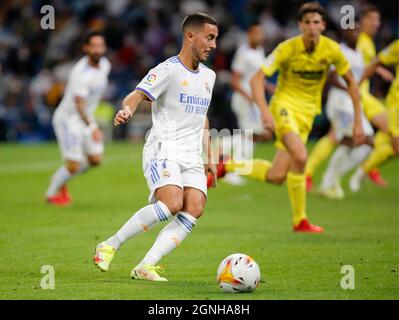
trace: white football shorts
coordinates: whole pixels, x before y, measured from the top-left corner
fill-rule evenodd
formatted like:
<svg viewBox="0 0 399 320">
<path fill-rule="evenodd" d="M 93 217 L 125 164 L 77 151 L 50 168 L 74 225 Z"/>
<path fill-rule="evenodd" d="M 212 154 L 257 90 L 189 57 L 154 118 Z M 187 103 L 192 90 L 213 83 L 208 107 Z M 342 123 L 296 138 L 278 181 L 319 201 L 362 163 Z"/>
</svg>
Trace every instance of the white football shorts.
<svg viewBox="0 0 399 320">
<path fill-rule="evenodd" d="M 100 155 L 104 153 L 104 146 L 103 141 L 97 142 L 93 140 L 91 129 L 77 121 L 72 120 L 62 120 L 54 121 L 53 125 L 56 136 L 63 159 L 81 162 L 85 161 L 87 156 Z"/>
<path fill-rule="evenodd" d="M 181 163 L 174 160 L 163 159 L 159 160 L 152 158 L 145 161 L 144 166 L 144 175 L 147 181 L 148 186 L 150 190 L 150 194 L 148 199 L 149 203 L 153 203 L 157 201 L 154 194 L 158 188 L 168 185 L 175 185 L 183 189 L 185 187 L 191 187 L 199 190 L 203 192 L 206 197 L 207 195 L 207 178 L 204 171 L 204 166 L 201 164 L 195 164 Z"/>
</svg>

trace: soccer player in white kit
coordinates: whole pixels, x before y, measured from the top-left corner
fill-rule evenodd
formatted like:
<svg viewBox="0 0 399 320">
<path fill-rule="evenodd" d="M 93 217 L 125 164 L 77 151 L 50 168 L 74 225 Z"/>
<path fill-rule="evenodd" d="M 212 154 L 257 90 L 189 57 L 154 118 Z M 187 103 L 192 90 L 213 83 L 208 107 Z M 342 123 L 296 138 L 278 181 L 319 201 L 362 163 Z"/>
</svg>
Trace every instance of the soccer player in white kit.
<svg viewBox="0 0 399 320">
<path fill-rule="evenodd" d="M 122 227 L 118 232 L 97 246 L 93 260 L 96 266 L 103 271 L 107 271 L 116 251 L 127 240 L 174 216 L 172 220 L 160 232 L 154 244 L 140 263 L 131 271 L 131 278 L 155 281 L 168 281 L 158 274 L 164 271 L 157 263 L 180 244 L 192 230 L 203 212 L 207 196 L 206 170 L 216 175 L 216 165 L 209 163 L 204 165 L 202 157 L 203 142 L 209 139 L 206 129 L 208 123 L 206 114 L 211 100 L 213 88 L 216 76 L 214 72 L 202 64 L 216 47 L 216 39 L 218 35 L 217 22 L 211 17 L 200 12 L 186 16 L 182 25 L 183 41 L 182 49 L 178 55 L 168 59 L 149 71 L 133 92 L 123 100 L 123 109 L 116 114 L 113 124 L 120 125 L 126 122 L 132 117 L 140 102 L 147 100 L 152 101 L 152 128 L 143 150 L 143 169 L 150 191 L 149 204 L 136 212 Z"/>
<path fill-rule="evenodd" d="M 331 199 L 343 199 L 344 193 L 340 181 L 343 176 L 363 161 L 372 150 L 372 138 L 374 134 L 374 130 L 362 110 L 361 119 L 363 130 L 366 137 L 365 144 L 353 148 L 352 136 L 354 119 L 354 111 L 353 104 L 343 79 L 336 78 L 335 85 L 330 89 L 326 106 L 327 116 L 330 121 L 335 133 L 335 138 L 340 144 L 330 159 L 319 189 L 320 194 Z M 356 49 L 356 45 L 359 34 L 359 30 L 357 26 L 356 28 L 342 31 L 343 42 L 340 45 L 341 50 L 346 58 L 350 63 L 352 72 L 357 82 L 361 79 L 365 69 L 365 65 L 360 51 Z"/>
<path fill-rule="evenodd" d="M 264 37 L 261 25 L 257 22 L 254 22 L 247 30 L 247 34 L 246 41 L 239 46 L 233 58 L 232 65 L 232 87 L 234 91 L 232 97 L 232 109 L 236 115 L 240 129 L 251 129 L 258 140 L 262 140 L 265 133 L 258 108 L 254 103 L 250 85 L 250 79 L 264 61 L 265 57 L 264 49 L 262 45 Z"/>
<path fill-rule="evenodd" d="M 231 102 L 232 110 L 236 116 L 241 134 L 234 134 L 232 141 L 233 153 L 241 150 L 241 146 L 244 146 L 244 150 L 243 160 L 250 160 L 253 156 L 253 149 L 254 141 L 264 141 L 271 138 L 264 129 L 258 107 L 254 104 L 250 84 L 250 80 L 252 76 L 259 68 L 265 58 L 264 48 L 263 47 L 264 35 L 261 24 L 257 21 L 253 21 L 247 28 L 245 40 L 237 49 L 234 55 L 231 66 L 232 75 L 231 84 L 233 91 Z M 232 172 L 228 172 L 223 178 L 225 182 L 235 185 L 241 185 L 245 184 L 244 178 Z M 271 91 L 271 84 L 267 84 L 269 91 Z"/>
<path fill-rule="evenodd" d="M 66 189 L 66 183 L 72 178 L 85 171 L 91 166 L 98 166 L 101 161 L 104 148 L 102 138 L 102 133 L 95 121 L 93 114 L 107 86 L 109 73 L 111 68 L 110 62 L 104 55 L 106 51 L 106 44 L 104 36 L 98 31 L 89 31 L 84 38 L 84 48 L 85 56 L 75 64 L 68 77 L 65 93 L 53 116 L 52 122 L 62 156 L 65 162 L 53 175 L 46 193 L 47 202 L 55 205 L 62 206 L 68 205 L 71 199 Z"/>
</svg>

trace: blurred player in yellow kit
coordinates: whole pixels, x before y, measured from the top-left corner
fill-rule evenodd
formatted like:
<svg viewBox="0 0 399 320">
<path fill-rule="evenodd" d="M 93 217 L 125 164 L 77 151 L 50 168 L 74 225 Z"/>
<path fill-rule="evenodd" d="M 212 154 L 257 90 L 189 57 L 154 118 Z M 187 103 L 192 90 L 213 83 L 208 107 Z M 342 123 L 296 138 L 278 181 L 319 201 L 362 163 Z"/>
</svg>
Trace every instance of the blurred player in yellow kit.
<svg viewBox="0 0 399 320">
<path fill-rule="evenodd" d="M 367 174 L 385 162 L 391 156 L 399 154 L 399 40 L 397 40 L 392 43 L 384 50 L 380 52 L 378 56 L 367 68 L 362 78 L 362 79 L 366 79 L 372 75 L 381 65 L 396 65 L 396 76 L 389 90 L 386 101 L 388 111 L 389 121 L 388 125 L 389 129 L 389 136 L 385 135 L 381 135 L 377 137 L 379 140 L 378 144 L 380 147 L 372 152 L 368 158 L 356 171 L 350 179 L 350 189 L 355 192 L 360 190 L 361 184 Z"/>
<path fill-rule="evenodd" d="M 373 38 L 376 34 L 380 26 L 380 13 L 377 7 L 370 5 L 365 5 L 361 12 L 360 23 L 361 31 L 357 43 L 357 49 L 362 53 L 364 62 L 366 66 L 376 57 L 376 50 Z M 384 105 L 370 93 L 370 84 L 368 79 L 360 85 L 361 100 L 366 117 L 379 131 L 376 136 L 377 147 L 380 140 L 387 138 L 388 130 L 388 125 L 387 114 Z M 307 178 L 307 190 L 310 191 L 312 189 L 313 181 L 312 177 L 316 169 L 324 160 L 328 158 L 338 143 L 335 138 L 335 134 L 332 128 L 329 133 L 318 141 L 314 147 L 309 157 L 305 171 Z M 377 167 L 369 173 L 369 178 L 375 183 L 380 186 L 385 187 L 387 184 L 381 176 Z M 380 66 L 374 71 L 386 81 L 392 81 L 393 75 L 387 70 Z"/>
<path fill-rule="evenodd" d="M 277 152 L 272 163 L 266 160 L 253 160 L 252 169 L 248 176 L 275 184 L 281 184 L 286 180 L 293 216 L 292 222 L 294 231 L 317 233 L 324 232 L 323 228 L 312 224 L 308 221 L 306 211 L 306 188 L 304 172 L 307 158 L 306 142 L 314 121 L 315 115 L 321 112 L 321 94 L 331 65 L 335 66 L 336 72 L 344 78 L 348 85 L 348 92 L 352 99 L 355 110 L 355 117 L 353 129 L 354 140 L 358 143 L 364 139 L 360 118 L 361 112 L 359 91 L 348 62 L 341 51 L 338 43 L 320 34 L 326 29 L 326 12 L 317 2 L 302 4 L 298 14 L 298 22 L 301 34 L 280 43 L 277 47 L 264 61 L 260 70 L 255 73 L 251 81 L 251 86 L 254 100 L 260 109 L 262 120 L 266 130 L 275 131 Z M 276 71 L 280 71 L 275 93 L 272 98 L 269 112 L 264 93 L 264 76 L 272 76 Z M 225 170 L 229 172 L 239 169 L 244 164 L 235 162 L 224 165 Z"/>
</svg>

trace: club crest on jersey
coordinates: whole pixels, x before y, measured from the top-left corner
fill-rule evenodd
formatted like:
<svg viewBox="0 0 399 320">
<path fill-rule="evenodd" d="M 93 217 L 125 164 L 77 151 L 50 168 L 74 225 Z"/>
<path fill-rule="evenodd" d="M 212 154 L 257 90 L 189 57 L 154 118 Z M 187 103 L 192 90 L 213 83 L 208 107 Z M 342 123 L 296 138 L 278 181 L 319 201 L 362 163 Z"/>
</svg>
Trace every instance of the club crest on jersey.
<svg viewBox="0 0 399 320">
<path fill-rule="evenodd" d="M 205 82 L 205 87 L 209 94 L 211 93 L 211 90 L 209 85 L 208 82 Z"/>
<path fill-rule="evenodd" d="M 283 107 L 280 111 L 280 116 L 284 117 L 288 116 L 288 111 L 284 108 Z"/>
<path fill-rule="evenodd" d="M 323 59 L 320 60 L 319 63 L 324 66 L 325 65 L 327 65 L 327 60 L 323 58 Z"/>
<path fill-rule="evenodd" d="M 181 83 L 181 86 L 188 87 L 189 86 L 189 82 L 187 80 L 183 80 Z"/>
<path fill-rule="evenodd" d="M 162 173 L 162 177 L 165 178 L 167 178 L 171 176 L 170 172 L 166 170 L 165 169 Z"/>
</svg>

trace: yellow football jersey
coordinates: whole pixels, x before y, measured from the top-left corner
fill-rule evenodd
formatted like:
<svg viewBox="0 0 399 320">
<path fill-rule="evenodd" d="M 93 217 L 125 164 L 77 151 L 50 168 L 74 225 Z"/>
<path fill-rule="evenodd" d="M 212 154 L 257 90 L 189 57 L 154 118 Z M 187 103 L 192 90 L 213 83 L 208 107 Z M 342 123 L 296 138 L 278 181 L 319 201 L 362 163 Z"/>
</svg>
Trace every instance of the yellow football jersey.
<svg viewBox="0 0 399 320">
<path fill-rule="evenodd" d="M 365 65 L 368 65 L 376 56 L 376 50 L 375 45 L 372 38 L 364 32 L 360 32 L 357 42 L 356 48 L 362 53 Z M 367 80 L 361 84 L 361 88 L 360 88 L 362 92 L 369 92 L 370 88 L 370 82 L 371 81 Z"/>
<path fill-rule="evenodd" d="M 265 60 L 261 67 L 266 76 L 270 76 L 278 70 L 279 72 L 277 86 L 271 102 L 271 107 L 275 104 L 289 108 L 294 111 L 308 114 L 313 116 L 321 112 L 321 106 L 322 90 L 325 83 L 330 66 L 334 65 L 337 73 L 342 76 L 349 71 L 350 67 L 349 63 L 341 51 L 338 43 L 324 36 L 320 36 L 320 39 L 313 52 L 308 53 L 304 44 L 302 34 L 289 39 L 279 44 L 276 48 Z"/>
<path fill-rule="evenodd" d="M 387 97 L 387 103 L 390 104 L 396 102 L 397 105 L 399 101 L 399 40 L 395 40 L 385 49 L 378 54 L 378 57 L 381 62 L 386 65 L 396 65 L 396 71 L 395 69 L 396 74 L 395 78 L 389 90 Z"/>
</svg>

